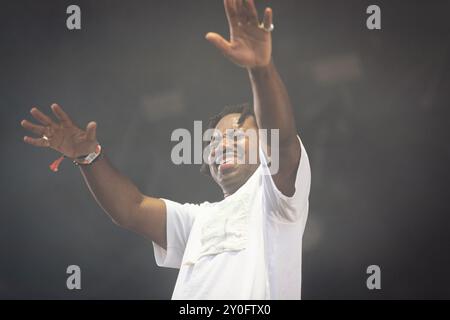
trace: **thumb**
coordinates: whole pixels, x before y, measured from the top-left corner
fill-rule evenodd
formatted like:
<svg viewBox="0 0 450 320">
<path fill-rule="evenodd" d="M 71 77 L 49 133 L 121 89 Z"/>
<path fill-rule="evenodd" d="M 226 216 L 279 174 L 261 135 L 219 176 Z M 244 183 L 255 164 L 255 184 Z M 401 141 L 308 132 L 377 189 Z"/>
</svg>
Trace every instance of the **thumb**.
<svg viewBox="0 0 450 320">
<path fill-rule="evenodd" d="M 221 36 L 219 34 L 210 32 L 210 33 L 207 34 L 205 38 L 211 43 L 219 49 L 223 54 L 228 55 L 229 55 L 231 48 L 231 44 Z"/>
<path fill-rule="evenodd" d="M 96 135 L 97 123 L 95 122 L 91 122 L 87 125 L 86 129 L 87 137 L 88 140 L 96 140 Z"/>
</svg>

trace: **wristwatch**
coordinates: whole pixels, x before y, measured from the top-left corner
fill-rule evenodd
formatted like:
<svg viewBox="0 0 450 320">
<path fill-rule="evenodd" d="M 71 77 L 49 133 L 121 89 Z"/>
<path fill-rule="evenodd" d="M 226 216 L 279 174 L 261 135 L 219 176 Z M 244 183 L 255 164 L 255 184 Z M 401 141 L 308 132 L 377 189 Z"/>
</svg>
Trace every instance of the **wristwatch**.
<svg viewBox="0 0 450 320">
<path fill-rule="evenodd" d="M 85 156 L 79 157 L 72 161 L 76 166 L 83 165 L 89 165 L 93 163 L 94 161 L 98 159 L 102 151 L 101 145 L 99 144 L 98 144 L 95 151 Z M 55 172 L 55 173 L 59 171 L 59 167 L 62 162 L 66 157 L 64 155 L 62 156 L 56 160 L 49 166 L 51 171 Z"/>
<path fill-rule="evenodd" d="M 81 165 L 89 165 L 91 164 L 100 156 L 102 149 L 100 144 L 98 144 L 95 151 L 85 156 L 79 157 L 74 160 L 73 161 L 74 164 L 78 166 Z"/>
</svg>

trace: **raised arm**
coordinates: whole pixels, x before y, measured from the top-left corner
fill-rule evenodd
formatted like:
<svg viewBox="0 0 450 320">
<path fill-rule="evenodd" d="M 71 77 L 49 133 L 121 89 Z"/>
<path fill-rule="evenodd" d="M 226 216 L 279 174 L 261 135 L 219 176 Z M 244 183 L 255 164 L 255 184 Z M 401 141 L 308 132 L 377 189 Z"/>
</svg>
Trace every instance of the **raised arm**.
<svg viewBox="0 0 450 320">
<path fill-rule="evenodd" d="M 80 169 L 89 189 L 97 202 L 116 224 L 140 234 L 153 241 L 162 247 L 166 249 L 166 208 L 162 200 L 143 195 L 129 179 L 118 172 L 109 162 L 103 149 L 101 156 L 92 164 L 85 166 L 81 164 Z M 84 131 L 76 126 L 70 118 L 58 104 L 52 104 L 51 109 L 57 121 L 46 115 L 36 108 L 31 109 L 31 114 L 40 124 L 35 124 L 23 119 L 21 124 L 24 128 L 37 135 L 38 139 L 26 136 L 23 141 L 37 147 L 51 148 L 61 153 L 71 160 L 95 151 L 98 144 L 96 133 L 97 124 L 91 121 Z"/>
<path fill-rule="evenodd" d="M 248 70 L 254 97 L 254 106 L 258 128 L 263 129 L 279 129 L 279 155 L 280 163 L 278 173 L 273 176 L 275 184 L 282 193 L 291 197 L 295 191 L 295 178 L 301 154 L 301 147 L 297 137 L 297 132 L 293 110 L 285 87 L 272 61 L 272 41 L 271 32 L 273 28 L 273 14 L 270 8 L 265 9 L 263 22 L 261 23 L 253 0 L 224 0 L 225 9 L 230 29 L 230 41 L 215 33 L 208 33 L 205 38 L 212 43 L 228 58 L 237 65 Z"/>
</svg>

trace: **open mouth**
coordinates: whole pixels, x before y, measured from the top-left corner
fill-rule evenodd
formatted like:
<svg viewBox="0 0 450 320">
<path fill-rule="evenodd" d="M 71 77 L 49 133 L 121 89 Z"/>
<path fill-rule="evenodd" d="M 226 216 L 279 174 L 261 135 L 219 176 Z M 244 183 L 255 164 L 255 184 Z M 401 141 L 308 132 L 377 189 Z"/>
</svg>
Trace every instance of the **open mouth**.
<svg viewBox="0 0 450 320">
<path fill-rule="evenodd" d="M 236 153 L 232 153 L 228 152 L 230 153 L 225 153 L 218 156 L 215 160 L 215 165 L 219 172 L 224 173 L 228 171 L 234 167 L 237 164 L 238 160 L 238 156 Z"/>
</svg>

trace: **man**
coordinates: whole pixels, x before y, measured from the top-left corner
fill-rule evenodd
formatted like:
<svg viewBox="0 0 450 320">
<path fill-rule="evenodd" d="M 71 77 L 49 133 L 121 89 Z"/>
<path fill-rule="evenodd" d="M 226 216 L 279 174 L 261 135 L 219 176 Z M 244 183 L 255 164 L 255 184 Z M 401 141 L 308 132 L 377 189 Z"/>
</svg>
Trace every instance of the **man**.
<svg viewBox="0 0 450 320">
<path fill-rule="evenodd" d="M 218 142 L 212 138 L 210 157 L 214 159 L 206 170 L 223 191 L 224 200 L 216 203 L 181 204 L 165 199 L 158 199 L 143 195 L 133 183 L 112 167 L 96 138 L 96 122 L 88 123 L 86 130 L 78 129 L 59 105 L 53 104 L 51 108 L 58 121 L 52 119 L 34 107 L 30 112 L 41 126 L 24 120 L 21 125 L 41 138 L 24 137 L 25 142 L 36 146 L 53 148 L 79 165 L 85 180 L 97 202 L 116 224 L 140 234 L 153 241 L 156 262 L 160 266 L 180 269 L 172 299 L 301 299 L 301 257 L 302 239 L 308 212 L 308 201 L 310 186 L 310 169 L 307 154 L 298 136 L 292 108 L 285 88 L 276 70 L 271 57 L 272 10 L 267 7 L 261 24 L 253 0 L 224 0 L 225 7 L 230 29 L 230 42 L 215 33 L 208 33 L 205 38 L 216 46 L 227 58 L 248 71 L 254 95 L 254 110 L 244 107 L 227 109 L 209 124 L 219 132 Z M 259 139 L 257 163 L 235 164 L 236 152 L 225 154 L 217 151 L 230 148 L 244 149 L 246 155 L 251 151 L 248 136 L 241 139 L 219 139 L 230 130 L 279 129 L 279 138 L 276 150 L 271 150 L 273 141 Z M 279 152 L 279 169 L 274 173 L 269 171 L 270 157 L 274 152 Z"/>
</svg>

